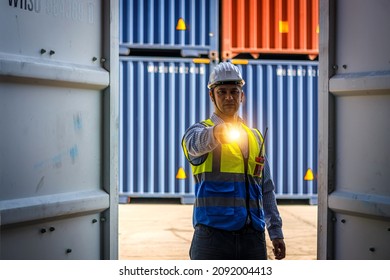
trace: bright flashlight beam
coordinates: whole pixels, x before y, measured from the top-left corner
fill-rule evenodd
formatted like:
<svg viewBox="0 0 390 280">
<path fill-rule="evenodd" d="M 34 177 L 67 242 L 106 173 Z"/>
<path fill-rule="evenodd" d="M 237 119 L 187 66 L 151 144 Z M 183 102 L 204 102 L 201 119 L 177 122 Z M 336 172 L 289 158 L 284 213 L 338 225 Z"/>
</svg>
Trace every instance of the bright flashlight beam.
<svg viewBox="0 0 390 280">
<path fill-rule="evenodd" d="M 238 129 L 230 129 L 229 134 L 229 138 L 233 141 L 237 140 L 240 136 L 240 133 Z"/>
</svg>

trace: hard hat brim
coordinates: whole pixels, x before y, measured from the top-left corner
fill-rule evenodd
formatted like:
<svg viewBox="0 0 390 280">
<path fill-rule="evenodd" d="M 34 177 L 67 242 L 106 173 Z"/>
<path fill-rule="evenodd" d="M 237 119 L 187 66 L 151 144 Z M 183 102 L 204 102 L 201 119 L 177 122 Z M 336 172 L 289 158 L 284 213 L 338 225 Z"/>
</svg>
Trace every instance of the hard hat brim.
<svg viewBox="0 0 390 280">
<path fill-rule="evenodd" d="M 219 81 L 208 85 L 208 88 L 211 89 L 217 87 L 215 86 L 226 85 L 237 85 L 241 87 L 244 86 L 245 83 L 244 80 L 234 80 L 232 81 Z"/>
</svg>

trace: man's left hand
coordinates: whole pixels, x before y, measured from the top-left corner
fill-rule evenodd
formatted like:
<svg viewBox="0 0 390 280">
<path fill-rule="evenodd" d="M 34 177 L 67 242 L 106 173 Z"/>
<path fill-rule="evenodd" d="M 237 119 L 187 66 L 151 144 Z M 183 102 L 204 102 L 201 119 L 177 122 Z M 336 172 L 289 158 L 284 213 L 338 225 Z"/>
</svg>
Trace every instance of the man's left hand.
<svg viewBox="0 0 390 280">
<path fill-rule="evenodd" d="M 273 252 L 275 256 L 275 258 L 279 260 L 285 258 L 286 252 L 286 247 L 284 241 L 284 239 L 273 239 L 272 242 L 274 249 L 273 247 Z"/>
</svg>

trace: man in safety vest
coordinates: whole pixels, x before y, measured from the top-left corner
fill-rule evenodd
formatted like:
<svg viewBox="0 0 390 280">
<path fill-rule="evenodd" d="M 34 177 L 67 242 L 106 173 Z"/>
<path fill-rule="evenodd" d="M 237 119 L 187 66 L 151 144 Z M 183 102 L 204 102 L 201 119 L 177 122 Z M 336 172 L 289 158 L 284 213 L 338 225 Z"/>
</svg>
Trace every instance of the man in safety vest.
<svg viewBox="0 0 390 280">
<path fill-rule="evenodd" d="M 265 155 L 264 139 L 261 133 L 256 129 L 247 127 L 237 114 L 244 97 L 243 87 L 245 83 L 238 68 L 229 62 L 222 62 L 217 65 L 210 75 L 208 86 L 210 98 L 214 105 L 214 113 L 209 119 L 193 125 L 186 131 L 182 141 L 184 154 L 191 164 L 195 182 L 195 200 L 193 216 L 194 233 L 190 250 L 190 259 L 267 259 L 265 232 L 266 227 L 272 241 L 274 254 L 276 259 L 285 259 L 285 246 L 282 229 L 282 223 L 277 206 L 274 191 L 275 187 L 270 175 L 270 170 Z"/>
</svg>

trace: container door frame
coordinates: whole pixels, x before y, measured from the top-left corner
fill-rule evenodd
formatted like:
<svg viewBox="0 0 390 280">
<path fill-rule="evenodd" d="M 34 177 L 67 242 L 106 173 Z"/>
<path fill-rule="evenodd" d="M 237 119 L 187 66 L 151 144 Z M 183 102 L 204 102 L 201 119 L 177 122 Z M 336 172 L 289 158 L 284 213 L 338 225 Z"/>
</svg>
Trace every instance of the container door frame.
<svg viewBox="0 0 390 280">
<path fill-rule="evenodd" d="M 110 83 L 103 93 L 103 160 L 103 182 L 104 190 L 110 194 L 110 206 L 106 211 L 105 216 L 108 222 L 104 223 L 103 232 L 103 259 L 118 259 L 118 190 L 119 180 L 118 176 L 119 170 L 119 93 L 119 2 L 115 0 L 103 1 L 103 9 L 105 12 L 103 16 L 103 29 L 104 33 L 103 44 L 103 54 L 106 59 L 103 66 L 106 70 L 110 72 Z"/>
<path fill-rule="evenodd" d="M 320 30 L 319 80 L 318 115 L 327 117 L 320 117 L 318 121 L 318 145 L 319 149 L 318 162 L 318 224 L 317 247 L 317 259 L 332 259 L 333 236 L 333 232 L 331 220 L 331 214 L 327 202 L 328 194 L 333 191 L 335 173 L 333 169 L 335 140 L 334 137 L 334 113 L 335 99 L 333 95 L 329 93 L 329 80 L 335 73 L 333 66 L 335 63 L 335 56 L 334 52 L 335 48 L 335 23 L 329 19 L 335 17 L 335 4 L 334 0 L 320 0 Z"/>
</svg>

